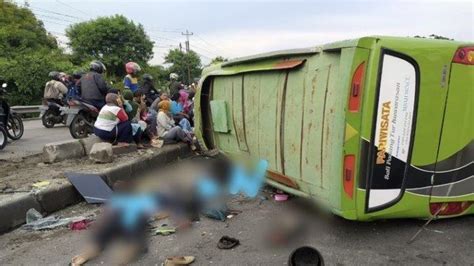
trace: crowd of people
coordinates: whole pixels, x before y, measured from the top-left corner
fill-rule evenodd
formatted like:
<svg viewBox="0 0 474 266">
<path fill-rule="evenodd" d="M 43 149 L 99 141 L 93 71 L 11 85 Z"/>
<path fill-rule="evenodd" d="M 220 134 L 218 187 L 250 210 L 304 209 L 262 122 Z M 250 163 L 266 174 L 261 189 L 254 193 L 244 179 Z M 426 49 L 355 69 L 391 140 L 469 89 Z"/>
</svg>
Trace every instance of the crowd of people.
<svg viewBox="0 0 474 266">
<path fill-rule="evenodd" d="M 92 61 L 88 73 L 77 72 L 72 75 L 60 72 L 50 72 L 51 80 L 46 83 L 43 99 L 63 104 L 67 98 L 77 98 L 94 106 L 100 111 L 94 124 L 94 134 L 105 141 L 120 145 L 127 145 L 135 141 L 138 148 L 145 148 L 151 146 L 159 147 L 164 143 L 186 142 L 194 149 L 193 140 L 193 100 L 196 87 L 194 83 L 186 87 L 180 80 L 177 74 L 171 72 L 168 91 L 155 89 L 152 75 L 146 74 L 140 75 L 141 68 L 136 62 L 128 62 L 125 66 L 126 75 L 123 81 L 124 90 L 119 90 L 109 86 L 104 77 L 106 66 L 100 61 Z"/>
</svg>

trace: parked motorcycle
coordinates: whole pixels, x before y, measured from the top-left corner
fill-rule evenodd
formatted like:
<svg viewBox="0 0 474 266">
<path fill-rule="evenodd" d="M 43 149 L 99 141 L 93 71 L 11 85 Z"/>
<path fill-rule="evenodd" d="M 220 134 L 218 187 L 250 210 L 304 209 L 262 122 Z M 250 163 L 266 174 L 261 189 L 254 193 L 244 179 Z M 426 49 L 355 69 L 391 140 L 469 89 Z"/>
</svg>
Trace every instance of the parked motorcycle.
<svg viewBox="0 0 474 266">
<path fill-rule="evenodd" d="M 14 111 L 10 107 L 3 97 L 4 94 L 6 93 L 7 83 L 3 83 L 0 89 L 0 149 L 2 149 L 6 146 L 8 138 L 13 139 L 11 140 L 16 140 L 20 139 L 23 135 L 24 131 L 24 127 L 23 122 L 20 116 Z"/>
<path fill-rule="evenodd" d="M 62 103 L 52 100 L 46 100 L 46 104 L 41 107 L 40 106 L 41 112 L 41 117 L 43 126 L 47 128 L 53 128 L 55 124 L 59 124 L 61 123 L 66 124 L 67 115 L 65 111 L 67 107 L 65 104 L 60 104 Z"/>
<path fill-rule="evenodd" d="M 96 120 L 100 110 L 91 104 L 79 98 L 77 98 L 68 100 L 68 108 L 64 112 L 67 116 L 67 120 L 66 124 L 69 128 L 71 136 L 76 139 L 82 138 L 86 138 L 89 134 L 93 133 L 94 124 Z"/>
</svg>

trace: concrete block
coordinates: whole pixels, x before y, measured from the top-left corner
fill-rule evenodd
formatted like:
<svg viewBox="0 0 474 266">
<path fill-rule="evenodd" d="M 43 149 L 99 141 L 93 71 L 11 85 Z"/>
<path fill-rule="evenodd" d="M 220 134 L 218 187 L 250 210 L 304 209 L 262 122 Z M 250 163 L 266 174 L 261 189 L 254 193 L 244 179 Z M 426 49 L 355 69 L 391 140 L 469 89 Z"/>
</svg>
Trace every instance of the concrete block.
<svg viewBox="0 0 474 266">
<path fill-rule="evenodd" d="M 135 152 L 137 151 L 137 147 L 135 144 L 131 144 L 126 146 L 116 145 L 112 147 L 113 151 L 113 154 L 116 155 L 124 154 L 128 153 Z"/>
<path fill-rule="evenodd" d="M 31 208 L 33 208 L 40 212 L 43 211 L 40 204 L 36 201 L 35 197 L 31 194 L 14 194 L 3 200 L 0 200 L 0 233 L 5 232 L 22 224 L 25 223 L 26 217 L 26 212 Z"/>
<path fill-rule="evenodd" d="M 62 209 L 70 205 L 80 202 L 83 199 L 71 183 L 68 182 L 66 183 L 52 185 L 40 191 L 35 195 L 37 202 L 39 202 L 43 210 L 44 210 L 48 213 L 54 212 Z"/>
<path fill-rule="evenodd" d="M 92 148 L 94 144 L 104 142 L 98 137 L 94 135 L 90 135 L 89 137 L 85 138 L 79 140 L 81 143 L 85 151 L 85 155 L 89 155 Z"/>
<path fill-rule="evenodd" d="M 112 148 L 112 144 L 106 142 L 102 142 L 100 143 L 96 143 L 93 145 L 91 150 L 89 154 L 89 158 L 95 162 L 98 163 L 109 163 L 113 161 L 114 157 L 113 149 Z"/>
<path fill-rule="evenodd" d="M 43 148 L 43 159 L 45 163 L 52 163 L 68 159 L 79 158 L 85 155 L 85 152 L 83 147 L 79 140 L 68 140 L 66 141 L 58 142 L 46 144 Z"/>
<path fill-rule="evenodd" d="M 130 163 L 124 163 L 126 164 L 117 165 L 113 167 L 107 169 L 102 172 L 103 176 L 105 176 L 105 180 L 107 184 L 111 187 L 113 186 L 116 181 L 130 179 L 132 175 L 132 167 Z"/>
</svg>

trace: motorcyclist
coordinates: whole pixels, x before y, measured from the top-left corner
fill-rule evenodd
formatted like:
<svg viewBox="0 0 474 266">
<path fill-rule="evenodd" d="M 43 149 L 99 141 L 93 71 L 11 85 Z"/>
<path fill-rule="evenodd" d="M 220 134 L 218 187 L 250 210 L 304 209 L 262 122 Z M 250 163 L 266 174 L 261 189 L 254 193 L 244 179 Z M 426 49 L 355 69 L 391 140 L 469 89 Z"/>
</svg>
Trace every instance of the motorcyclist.
<svg viewBox="0 0 474 266">
<path fill-rule="evenodd" d="M 143 80 L 143 84 L 141 88 L 141 90 L 145 96 L 147 106 L 150 106 L 153 101 L 160 96 L 161 93 L 155 89 L 153 82 L 153 77 L 149 74 L 144 74 L 142 78 Z"/>
<path fill-rule="evenodd" d="M 138 74 L 141 70 L 141 68 L 137 63 L 133 62 L 128 62 L 125 66 L 126 71 L 127 75 L 125 77 L 123 82 L 124 84 L 124 88 L 131 90 L 134 94 L 138 89 Z"/>
<path fill-rule="evenodd" d="M 79 91 L 77 87 L 77 84 L 81 78 L 83 74 L 81 71 L 77 71 L 73 72 L 72 76 L 70 76 L 70 81 L 68 89 L 68 98 L 74 98 L 81 95 L 80 94 Z"/>
<path fill-rule="evenodd" d="M 61 77 L 60 73 L 56 71 L 53 71 L 49 73 L 49 78 L 50 76 L 51 80 L 47 82 L 44 89 L 44 93 L 43 97 L 45 101 L 53 101 L 61 105 L 63 105 L 62 101 L 63 97 L 67 94 L 68 90 L 66 86 L 60 81 Z"/>
<path fill-rule="evenodd" d="M 178 91 L 184 88 L 182 84 L 178 81 L 179 77 L 179 75 L 175 73 L 171 73 L 170 76 L 169 93 L 169 95 L 174 95 L 180 92 Z"/>
<path fill-rule="evenodd" d="M 105 96 L 108 92 L 108 86 L 102 74 L 106 71 L 106 67 L 102 62 L 95 60 L 90 63 L 90 71 L 81 77 L 76 86 L 79 92 L 82 99 L 90 103 L 99 109 L 105 105 Z"/>
</svg>

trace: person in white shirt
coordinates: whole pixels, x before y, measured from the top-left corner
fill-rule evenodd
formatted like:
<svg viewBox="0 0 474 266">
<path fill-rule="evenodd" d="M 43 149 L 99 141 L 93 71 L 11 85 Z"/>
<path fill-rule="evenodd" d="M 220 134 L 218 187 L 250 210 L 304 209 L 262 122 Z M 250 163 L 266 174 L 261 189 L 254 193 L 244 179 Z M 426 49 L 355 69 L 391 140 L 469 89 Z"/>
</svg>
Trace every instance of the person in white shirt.
<svg viewBox="0 0 474 266">
<path fill-rule="evenodd" d="M 171 118 L 170 112 L 170 108 L 171 104 L 170 101 L 164 100 L 157 105 L 159 110 L 157 116 L 157 132 L 158 136 L 162 138 L 165 142 L 176 141 L 181 141 L 190 144 L 192 143 L 192 139 L 191 135 L 187 134 L 183 129 L 178 126 L 174 125 L 174 119 Z"/>
<path fill-rule="evenodd" d="M 94 134 L 103 140 L 114 143 L 122 143 L 120 144 L 131 143 L 134 139 L 138 146 L 140 144 L 141 132 L 137 132 L 134 136 L 130 121 L 128 121 L 128 116 L 122 106 L 123 104 L 118 94 L 108 93 L 106 96 L 106 105 L 103 106 L 94 125 Z"/>
</svg>

